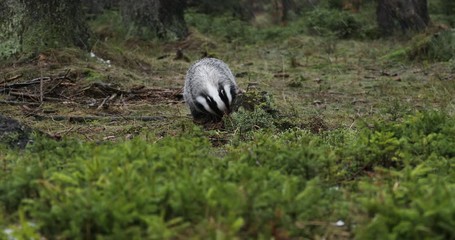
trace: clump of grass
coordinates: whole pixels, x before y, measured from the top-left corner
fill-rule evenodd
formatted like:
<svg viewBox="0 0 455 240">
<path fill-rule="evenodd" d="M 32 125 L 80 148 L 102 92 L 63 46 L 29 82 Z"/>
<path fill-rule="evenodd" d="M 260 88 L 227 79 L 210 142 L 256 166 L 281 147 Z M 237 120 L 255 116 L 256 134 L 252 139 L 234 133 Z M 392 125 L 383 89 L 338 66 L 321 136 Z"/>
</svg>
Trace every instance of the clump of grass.
<svg viewBox="0 0 455 240">
<path fill-rule="evenodd" d="M 306 76 L 300 75 L 296 78 L 292 79 L 288 82 L 288 86 L 292 88 L 299 88 L 303 87 L 304 83 L 309 80 L 305 77 Z"/>
<path fill-rule="evenodd" d="M 400 48 L 384 56 L 383 59 L 395 60 L 408 61 L 448 61 L 454 58 L 455 54 L 455 31 L 451 30 L 446 30 L 430 35 L 423 34 L 417 35 L 411 40 L 409 46 Z"/>
</svg>

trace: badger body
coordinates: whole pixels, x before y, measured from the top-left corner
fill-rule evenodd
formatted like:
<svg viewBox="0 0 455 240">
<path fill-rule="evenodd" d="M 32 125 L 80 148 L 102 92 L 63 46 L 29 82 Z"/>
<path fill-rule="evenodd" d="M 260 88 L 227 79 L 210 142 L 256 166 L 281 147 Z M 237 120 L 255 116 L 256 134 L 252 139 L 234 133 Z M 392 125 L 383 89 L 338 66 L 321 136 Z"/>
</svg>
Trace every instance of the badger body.
<svg viewBox="0 0 455 240">
<path fill-rule="evenodd" d="M 218 59 L 212 58 L 204 58 L 193 64 L 189 69 L 186 76 L 185 81 L 183 96 L 186 103 L 189 107 L 192 115 L 195 120 L 203 120 L 220 121 L 224 115 L 229 114 L 232 109 L 232 104 L 238 92 L 238 88 L 234 76 L 226 63 Z"/>
</svg>

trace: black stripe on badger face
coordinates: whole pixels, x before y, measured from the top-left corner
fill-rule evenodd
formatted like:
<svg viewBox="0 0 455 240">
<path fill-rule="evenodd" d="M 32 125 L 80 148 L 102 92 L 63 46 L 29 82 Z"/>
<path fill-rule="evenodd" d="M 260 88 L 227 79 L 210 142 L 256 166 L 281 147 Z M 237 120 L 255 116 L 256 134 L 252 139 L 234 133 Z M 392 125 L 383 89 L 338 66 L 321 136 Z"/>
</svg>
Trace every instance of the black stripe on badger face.
<svg viewBox="0 0 455 240">
<path fill-rule="evenodd" d="M 236 89 L 236 88 L 234 85 L 230 87 L 230 91 L 232 98 L 231 102 L 234 102 L 235 99 L 237 94 Z"/>
<path fill-rule="evenodd" d="M 224 103 L 227 109 L 226 108 L 227 113 L 230 113 L 230 104 L 229 99 L 223 87 L 221 86 L 219 86 L 218 93 L 221 99 Z M 232 97 L 232 94 L 231 95 Z"/>
<path fill-rule="evenodd" d="M 223 111 L 221 111 L 218 107 L 217 103 L 211 96 L 207 95 L 206 98 L 207 101 L 210 107 L 218 116 L 222 117 L 224 115 Z"/>
<path fill-rule="evenodd" d="M 210 114 L 208 115 L 212 114 L 206 110 L 202 104 L 196 101 L 195 104 L 197 108 L 197 111 L 198 109 L 200 113 L 201 112 L 205 114 Z"/>
<path fill-rule="evenodd" d="M 206 94 L 201 94 L 200 97 L 204 98 L 206 101 L 208 106 L 213 112 L 213 113 L 206 109 L 204 106 L 204 104 L 200 103 L 197 100 L 195 103 L 198 108 L 205 113 L 212 115 L 214 114 L 217 116 L 221 117 L 225 114 L 218 108 L 217 102 L 210 96 Z"/>
</svg>

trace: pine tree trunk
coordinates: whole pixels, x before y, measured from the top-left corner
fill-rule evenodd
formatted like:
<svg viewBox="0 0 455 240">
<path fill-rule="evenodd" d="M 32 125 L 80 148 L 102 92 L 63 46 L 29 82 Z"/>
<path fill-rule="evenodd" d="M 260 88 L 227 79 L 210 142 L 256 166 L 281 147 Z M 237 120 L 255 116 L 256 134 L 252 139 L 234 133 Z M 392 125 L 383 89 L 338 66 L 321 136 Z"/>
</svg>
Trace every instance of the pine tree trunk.
<svg viewBox="0 0 455 240">
<path fill-rule="evenodd" d="M 163 39 L 180 39 L 185 37 L 188 33 L 186 24 L 184 18 L 184 11 L 186 7 L 186 0 L 139 0 L 133 1 L 125 0 L 121 0 L 120 7 L 124 21 L 128 25 L 133 27 L 133 32 L 138 36 L 146 38 L 155 37 Z"/>
<path fill-rule="evenodd" d="M 89 40 L 89 32 L 85 22 L 79 0 L 4 0 L 0 2 L 0 55 L 5 58 L 18 53 L 37 53 L 46 49 L 55 48 L 77 46 L 85 49 L 89 49 L 88 38 Z"/>
<path fill-rule="evenodd" d="M 427 4 L 428 6 L 427 0 L 378 0 L 377 11 L 377 19 L 378 25 L 383 35 L 389 35 L 393 33 L 396 29 L 400 29 L 404 32 L 411 31 L 421 31 L 425 29 L 429 23 L 430 19 Z"/>
</svg>

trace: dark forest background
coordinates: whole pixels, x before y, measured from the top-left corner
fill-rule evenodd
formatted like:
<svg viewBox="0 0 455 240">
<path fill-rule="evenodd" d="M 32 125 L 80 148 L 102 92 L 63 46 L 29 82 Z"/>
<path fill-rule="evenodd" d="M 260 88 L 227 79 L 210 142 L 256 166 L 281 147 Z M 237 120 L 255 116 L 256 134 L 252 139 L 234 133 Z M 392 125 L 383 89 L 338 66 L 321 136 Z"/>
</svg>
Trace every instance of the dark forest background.
<svg viewBox="0 0 455 240">
<path fill-rule="evenodd" d="M 144 0 L 136 1 L 108 0 L 51 1 L 3 0 L 0 4 L 1 54 L 4 58 L 20 52 L 31 52 L 44 48 L 73 45 L 89 50 L 96 40 L 92 30 L 88 26 L 87 22 L 109 12 L 115 15 L 112 19 L 123 26 L 124 38 L 137 37 L 148 39 L 155 38 L 170 40 L 184 39 L 189 33 L 188 25 L 193 24 L 206 31 L 225 32 L 226 38 L 234 38 L 241 37 L 237 31 L 244 31 L 250 27 L 261 28 L 275 26 L 284 26 L 300 21 L 302 25 L 292 33 L 307 32 L 315 34 L 335 35 L 341 38 L 367 38 L 371 39 L 390 36 L 397 33 L 402 33 L 422 31 L 434 22 L 439 26 L 449 28 L 454 22 L 454 2 L 449 0 L 384 0 L 240 0 L 218 1 L 194 0 Z M 201 19 L 198 14 L 204 14 L 210 16 L 225 16 L 226 29 L 221 29 L 208 19 Z M 430 20 L 430 12 L 434 17 L 435 22 Z M 185 20 L 185 12 L 190 14 Z"/>
</svg>

